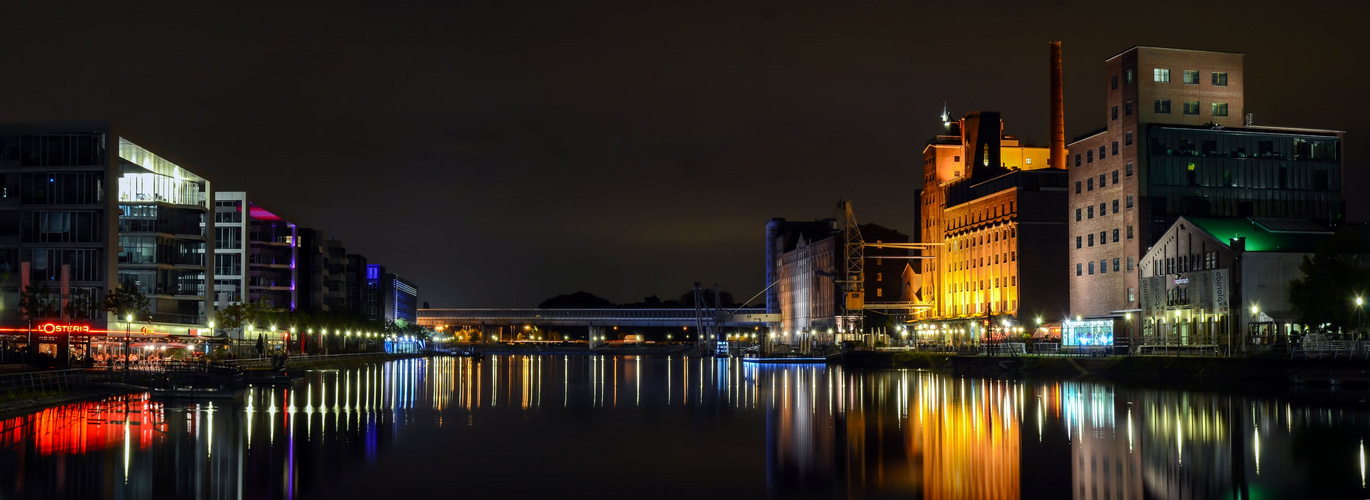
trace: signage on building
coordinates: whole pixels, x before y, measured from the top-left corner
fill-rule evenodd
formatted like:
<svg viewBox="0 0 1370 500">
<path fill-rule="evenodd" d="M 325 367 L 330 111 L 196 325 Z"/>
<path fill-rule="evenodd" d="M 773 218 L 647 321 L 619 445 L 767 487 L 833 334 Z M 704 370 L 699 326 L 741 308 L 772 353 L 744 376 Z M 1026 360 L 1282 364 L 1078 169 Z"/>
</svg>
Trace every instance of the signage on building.
<svg viewBox="0 0 1370 500">
<path fill-rule="evenodd" d="M 1214 311 L 1218 314 L 1228 314 L 1229 310 L 1229 285 L 1228 281 L 1227 270 L 1215 270 L 1213 282 Z"/>
<path fill-rule="evenodd" d="M 89 325 L 64 325 L 52 323 L 45 323 L 38 326 L 37 330 L 42 333 L 51 335 L 54 334 L 81 334 L 86 335 L 90 334 L 90 329 Z"/>
<path fill-rule="evenodd" d="M 1101 320 L 1090 320 L 1076 321 L 1068 320 L 1062 321 L 1061 328 L 1062 345 L 1079 346 L 1113 346 L 1113 321 L 1106 319 Z"/>
<path fill-rule="evenodd" d="M 1175 285 L 1184 285 L 1189 283 L 1191 281 L 1186 277 L 1179 277 L 1177 276 L 1173 281 Z"/>
</svg>

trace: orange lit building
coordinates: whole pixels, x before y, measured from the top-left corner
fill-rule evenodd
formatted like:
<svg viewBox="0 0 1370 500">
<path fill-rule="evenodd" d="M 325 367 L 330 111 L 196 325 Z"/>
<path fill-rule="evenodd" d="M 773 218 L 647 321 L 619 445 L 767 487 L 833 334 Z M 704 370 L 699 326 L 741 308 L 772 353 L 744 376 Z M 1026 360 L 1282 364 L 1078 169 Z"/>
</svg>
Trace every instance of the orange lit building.
<svg viewBox="0 0 1370 500">
<path fill-rule="evenodd" d="M 1060 246 L 1067 234 L 1065 210 L 1067 171 L 1048 164 L 1049 148 L 1023 145 L 1014 136 L 1004 135 L 1002 122 L 997 112 L 975 112 L 947 125 L 948 134 L 938 136 L 924 149 L 921 242 L 939 245 L 923 253 L 931 258 L 921 260 L 922 287 L 917 292 L 918 300 L 932 307 L 918 315 L 920 320 L 935 322 L 963 319 L 993 319 L 991 335 L 1006 333 L 1004 321 L 1014 334 L 1022 324 L 1060 319 L 1067 306 L 1067 282 L 1061 271 L 1068 261 Z M 983 322 L 952 329 L 974 339 L 984 335 Z M 920 339 L 941 335 L 946 325 L 936 325 L 935 329 L 919 328 Z"/>
</svg>

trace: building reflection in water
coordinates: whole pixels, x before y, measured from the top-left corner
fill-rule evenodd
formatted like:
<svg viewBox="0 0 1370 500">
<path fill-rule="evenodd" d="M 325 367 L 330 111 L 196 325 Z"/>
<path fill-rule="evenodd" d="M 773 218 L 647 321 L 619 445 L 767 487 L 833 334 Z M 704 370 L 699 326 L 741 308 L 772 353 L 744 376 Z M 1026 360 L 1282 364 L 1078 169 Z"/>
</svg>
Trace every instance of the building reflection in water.
<svg viewBox="0 0 1370 500">
<path fill-rule="evenodd" d="M 346 369 L 311 371 L 293 385 L 252 387 L 237 400 L 162 403 L 139 394 L 68 404 L 0 421 L 0 466 L 13 472 L 13 480 L 0 482 L 0 497 L 133 498 L 291 498 L 309 495 L 323 484 L 393 458 L 396 446 L 432 439 L 436 433 L 481 432 L 482 419 L 547 422 L 573 415 L 592 426 L 654 419 L 634 428 L 647 447 L 663 445 L 703 424 L 755 435 L 764 446 L 764 476 L 753 479 L 776 497 L 1066 498 L 1089 499 L 1365 496 L 1364 412 L 1323 408 L 1282 399 L 1187 391 L 1129 388 L 1106 383 L 965 378 L 911 370 L 853 372 L 821 365 L 754 366 L 731 359 L 621 356 L 491 356 L 482 363 L 462 358 L 414 359 Z M 555 443 L 558 435 L 539 436 L 540 424 L 513 428 L 528 438 Z M 738 466 L 763 455 L 711 457 Z M 456 454 L 432 459 L 480 460 L 480 454 Z M 677 480 L 681 471 L 662 471 L 662 481 Z M 558 453 L 554 444 L 538 453 Z"/>
</svg>

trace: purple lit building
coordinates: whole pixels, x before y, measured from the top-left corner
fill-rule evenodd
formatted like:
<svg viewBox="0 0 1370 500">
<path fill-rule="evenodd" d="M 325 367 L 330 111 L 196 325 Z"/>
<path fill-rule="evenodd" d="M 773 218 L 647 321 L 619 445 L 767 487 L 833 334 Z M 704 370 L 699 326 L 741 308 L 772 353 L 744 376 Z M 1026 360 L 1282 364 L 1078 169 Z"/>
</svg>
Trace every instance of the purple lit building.
<svg viewBox="0 0 1370 500">
<path fill-rule="evenodd" d="M 259 304 L 270 309 L 293 310 L 300 306 L 297 269 L 299 238 L 297 225 L 252 200 L 246 192 L 216 192 L 214 206 L 215 214 L 214 293 L 216 310 L 237 302 Z"/>
</svg>

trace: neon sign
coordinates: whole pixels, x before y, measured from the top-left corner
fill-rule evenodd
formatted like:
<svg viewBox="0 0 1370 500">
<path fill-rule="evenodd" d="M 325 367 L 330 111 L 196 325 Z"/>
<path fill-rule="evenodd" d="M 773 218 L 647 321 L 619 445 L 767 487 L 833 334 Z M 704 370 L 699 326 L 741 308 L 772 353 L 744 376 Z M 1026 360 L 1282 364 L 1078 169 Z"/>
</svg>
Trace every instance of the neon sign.
<svg viewBox="0 0 1370 500">
<path fill-rule="evenodd" d="M 46 334 L 59 334 L 82 333 L 88 334 L 91 331 L 89 325 L 61 325 L 53 323 L 45 323 L 38 326 L 39 331 Z"/>
</svg>

